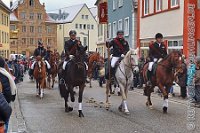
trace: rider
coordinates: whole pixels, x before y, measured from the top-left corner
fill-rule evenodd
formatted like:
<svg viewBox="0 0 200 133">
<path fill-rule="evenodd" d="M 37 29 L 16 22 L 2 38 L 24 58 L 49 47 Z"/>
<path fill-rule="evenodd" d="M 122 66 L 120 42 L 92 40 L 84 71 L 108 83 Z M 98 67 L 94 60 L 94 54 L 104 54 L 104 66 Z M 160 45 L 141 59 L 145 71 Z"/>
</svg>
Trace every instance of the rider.
<svg viewBox="0 0 200 133">
<path fill-rule="evenodd" d="M 50 46 L 47 46 L 46 55 L 44 56 L 44 60 L 49 62 L 50 60 L 50 54 L 52 53 L 51 48 Z M 50 68 L 49 70 L 47 66 L 47 74 L 51 73 L 50 72 Z"/>
<path fill-rule="evenodd" d="M 153 64 L 161 61 L 161 60 L 167 56 L 167 51 L 165 46 L 162 41 L 163 37 L 164 36 L 160 33 L 157 33 L 155 36 L 156 41 L 153 43 L 149 45 L 149 60 L 150 60 L 148 68 L 148 81 L 147 83 L 150 87 L 151 83 L 150 76 L 151 78 L 152 72 Z"/>
<path fill-rule="evenodd" d="M 65 57 L 66 57 L 64 62 L 63 65 L 63 69 L 64 71 L 69 60 L 73 58 L 75 55 L 75 53 L 70 53 L 74 51 L 71 51 L 76 48 L 77 45 L 80 46 L 82 45 L 80 41 L 76 39 L 76 34 L 77 34 L 75 30 L 71 30 L 69 33 L 70 39 L 69 40 L 65 42 L 64 49 Z"/>
<path fill-rule="evenodd" d="M 124 37 L 124 32 L 122 30 L 118 30 L 120 31 L 117 31 L 117 37 L 112 40 L 111 42 L 106 44 L 108 48 L 113 47 L 113 53 L 111 61 L 111 75 L 114 76 L 116 68 L 116 64 L 122 56 L 123 58 L 129 50 L 129 45 L 127 41 L 126 41 Z"/>
<path fill-rule="evenodd" d="M 46 49 L 44 47 L 42 42 L 40 41 L 38 41 L 38 48 L 35 49 L 34 54 L 35 59 L 37 56 L 41 56 L 43 59 L 45 55 L 46 57 Z M 34 61 L 31 66 L 30 72 L 30 76 L 34 75 L 33 74 L 34 66 L 36 62 L 37 61 Z M 47 66 L 47 71 L 49 71 L 50 67 L 50 65 L 46 59 L 45 62 Z"/>
</svg>

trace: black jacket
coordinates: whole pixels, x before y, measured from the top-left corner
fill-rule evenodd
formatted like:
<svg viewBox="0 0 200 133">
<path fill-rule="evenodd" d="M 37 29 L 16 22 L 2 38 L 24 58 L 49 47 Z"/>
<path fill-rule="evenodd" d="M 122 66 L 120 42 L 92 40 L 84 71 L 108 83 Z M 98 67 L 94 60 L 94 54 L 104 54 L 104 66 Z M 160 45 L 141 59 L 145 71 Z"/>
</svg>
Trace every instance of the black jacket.
<svg viewBox="0 0 200 133">
<path fill-rule="evenodd" d="M 150 43 L 149 50 L 149 56 L 151 61 L 153 61 L 153 58 L 158 58 L 156 59 L 165 58 L 167 55 L 167 51 L 165 46 L 162 42 L 160 46 L 159 45 L 156 41 L 155 43 L 151 44 Z"/>
<path fill-rule="evenodd" d="M 123 54 L 125 55 L 129 50 L 129 44 L 128 43 L 125 39 L 115 38 L 106 46 L 110 48 L 111 47 L 113 47 L 113 56 L 116 57 L 121 57 L 122 53 Z"/>
<path fill-rule="evenodd" d="M 46 54 L 46 49 L 43 47 L 37 47 L 39 48 L 35 49 L 34 54 L 35 57 L 40 56 L 43 58 Z"/>
<path fill-rule="evenodd" d="M 75 47 L 78 43 L 82 43 L 81 42 L 77 40 L 73 40 L 71 39 L 67 41 L 66 41 L 64 46 L 65 54 L 68 55 L 75 55 L 74 51 L 71 49 L 75 48 Z"/>
<path fill-rule="evenodd" d="M 2 93 L 3 93 L 7 102 L 10 103 L 12 99 L 12 94 L 10 85 L 9 80 L 8 78 L 1 73 L 0 74 L 0 79 L 2 86 L 3 90 L 2 88 Z"/>
<path fill-rule="evenodd" d="M 50 60 L 50 54 L 53 52 L 51 50 L 47 50 L 46 53 L 45 57 L 43 58 L 48 61 Z"/>
</svg>

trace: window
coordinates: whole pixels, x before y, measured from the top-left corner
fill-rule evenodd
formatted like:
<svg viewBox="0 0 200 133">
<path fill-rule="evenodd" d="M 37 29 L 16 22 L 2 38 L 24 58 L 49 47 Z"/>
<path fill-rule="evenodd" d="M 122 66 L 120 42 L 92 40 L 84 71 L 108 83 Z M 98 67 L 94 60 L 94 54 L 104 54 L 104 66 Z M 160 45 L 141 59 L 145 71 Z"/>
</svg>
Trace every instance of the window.
<svg viewBox="0 0 200 133">
<path fill-rule="evenodd" d="M 122 30 L 122 19 L 118 21 L 118 30 Z"/>
<path fill-rule="evenodd" d="M 42 26 L 38 26 L 38 33 L 42 33 Z"/>
<path fill-rule="evenodd" d="M 123 5 L 124 0 L 119 0 L 118 3 L 118 7 L 122 7 Z"/>
<path fill-rule="evenodd" d="M 22 26 L 22 32 L 26 32 L 26 26 Z"/>
<path fill-rule="evenodd" d="M 161 11 L 162 9 L 162 0 L 156 0 L 156 11 Z"/>
<path fill-rule="evenodd" d="M 94 25 L 91 25 L 91 29 L 94 29 Z"/>
<path fill-rule="evenodd" d="M 13 31 L 16 30 L 16 25 L 10 25 L 10 29 Z"/>
<path fill-rule="evenodd" d="M 111 23 L 109 23 L 108 26 L 108 38 L 111 38 Z"/>
<path fill-rule="evenodd" d="M 84 37 L 83 40 L 83 45 L 86 46 L 87 46 L 87 37 Z"/>
<path fill-rule="evenodd" d="M 82 15 L 82 19 L 84 19 L 84 15 Z"/>
<path fill-rule="evenodd" d="M 86 24 L 84 24 L 83 27 L 83 29 L 86 29 Z"/>
<path fill-rule="evenodd" d="M 82 24 L 79 24 L 79 28 L 82 29 Z"/>
<path fill-rule="evenodd" d="M 39 13 L 37 15 L 38 20 L 41 20 L 42 19 L 42 15 L 43 14 Z"/>
<path fill-rule="evenodd" d="M 75 28 L 78 29 L 78 24 L 77 25 L 76 23 Z"/>
<path fill-rule="evenodd" d="M 52 31 L 51 27 L 49 26 L 47 26 L 47 33 L 51 33 Z"/>
<path fill-rule="evenodd" d="M 144 0 L 144 15 L 147 15 L 149 12 L 149 0 Z"/>
<path fill-rule="evenodd" d="M 30 44 L 34 44 L 34 39 L 32 38 L 30 38 Z"/>
<path fill-rule="evenodd" d="M 64 14 L 63 19 L 66 19 L 66 16 Z"/>
<path fill-rule="evenodd" d="M 29 5 L 33 7 L 34 5 L 34 0 L 30 0 L 29 3 Z"/>
<path fill-rule="evenodd" d="M 62 29 L 62 25 L 59 25 L 59 29 L 61 30 Z"/>
<path fill-rule="evenodd" d="M 104 25 L 100 24 L 98 26 L 98 36 L 103 36 L 103 26 Z"/>
<path fill-rule="evenodd" d="M 113 2 L 113 10 L 116 10 L 116 6 L 117 0 L 112 0 Z"/>
<path fill-rule="evenodd" d="M 129 17 L 128 17 L 124 19 L 124 34 L 125 36 L 129 36 Z"/>
<path fill-rule="evenodd" d="M 113 39 L 116 35 L 117 31 L 117 26 L 116 22 L 113 22 Z"/>
<path fill-rule="evenodd" d="M 87 27 L 88 31 L 90 28 L 90 24 L 88 24 Z"/>
<path fill-rule="evenodd" d="M 34 18 L 34 13 L 30 13 L 30 19 L 33 20 Z"/>
<path fill-rule="evenodd" d="M 26 38 L 22 38 L 22 43 L 25 44 L 26 44 Z"/>
<path fill-rule="evenodd" d="M 89 18 L 88 15 L 85 15 L 85 19 L 88 19 Z"/>
<path fill-rule="evenodd" d="M 4 20 L 3 17 L 4 19 L 3 15 L 4 17 L 3 12 L 1 18 L 2 16 L 2 25 Z"/>
<path fill-rule="evenodd" d="M 21 19 L 26 19 L 26 13 L 24 12 L 22 12 L 20 16 L 21 16 Z"/>
<path fill-rule="evenodd" d="M 178 0 L 171 0 L 171 7 L 175 7 L 178 6 L 179 2 L 178 4 Z"/>
<path fill-rule="evenodd" d="M 34 26 L 30 26 L 30 32 L 34 32 Z"/>
</svg>

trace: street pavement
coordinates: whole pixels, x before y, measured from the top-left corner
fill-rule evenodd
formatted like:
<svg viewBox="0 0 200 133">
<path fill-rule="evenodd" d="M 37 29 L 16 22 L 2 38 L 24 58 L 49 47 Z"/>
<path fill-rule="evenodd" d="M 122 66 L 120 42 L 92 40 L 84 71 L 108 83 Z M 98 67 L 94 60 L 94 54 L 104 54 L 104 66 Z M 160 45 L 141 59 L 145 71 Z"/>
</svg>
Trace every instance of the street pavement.
<svg viewBox="0 0 200 133">
<path fill-rule="evenodd" d="M 195 117 L 194 121 L 196 128 L 192 131 L 187 130 L 187 124 L 190 120 L 187 120 L 187 112 L 189 111 L 188 107 L 187 100 L 183 100 L 177 97 L 169 99 L 169 105 L 168 114 L 162 114 L 162 98 L 156 94 L 153 94 L 152 99 L 154 109 L 151 110 L 147 108 L 145 104 L 146 100 L 146 97 L 142 95 L 142 89 L 136 89 L 129 92 L 127 101 L 129 110 L 131 114 L 130 115 L 126 115 L 118 111 L 118 107 L 121 102 L 121 97 L 117 96 L 116 94 L 111 96 L 110 100 L 111 104 L 111 108 L 107 111 L 105 108 L 105 84 L 103 88 L 99 87 L 97 81 L 92 82 L 94 88 L 89 88 L 87 84 L 84 94 L 83 108 L 84 118 L 78 118 L 78 107 L 77 98 L 75 104 L 69 103 L 74 107 L 74 111 L 69 113 L 65 113 L 64 106 L 64 100 L 60 96 L 57 83 L 54 89 L 46 89 L 45 94 L 43 99 L 39 99 L 36 95 L 35 83 L 30 81 L 26 75 L 24 82 L 18 85 L 18 96 L 16 100 L 12 105 L 13 109 L 13 113 L 10 122 L 9 132 L 12 133 L 18 132 L 31 133 L 200 133 L 200 109 L 196 108 L 195 111 Z M 175 91 L 177 92 L 179 88 L 175 87 Z M 75 90 L 77 93 L 78 91 L 76 88 Z"/>
</svg>

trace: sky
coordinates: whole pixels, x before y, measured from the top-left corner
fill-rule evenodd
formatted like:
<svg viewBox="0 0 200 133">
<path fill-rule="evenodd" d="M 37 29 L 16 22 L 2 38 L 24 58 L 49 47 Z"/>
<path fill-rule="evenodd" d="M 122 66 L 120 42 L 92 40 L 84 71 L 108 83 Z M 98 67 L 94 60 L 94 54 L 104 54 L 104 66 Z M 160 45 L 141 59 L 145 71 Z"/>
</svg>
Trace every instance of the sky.
<svg viewBox="0 0 200 133">
<path fill-rule="evenodd" d="M 96 1 L 97 0 L 40 0 L 41 5 L 43 3 L 45 3 L 46 9 L 48 11 L 50 11 L 65 7 L 73 5 L 78 4 L 86 3 L 88 6 L 89 7 L 94 7 L 94 5 Z M 9 6 L 10 0 L 1 0 L 8 6 Z M 15 1 L 17 0 L 12 0 Z"/>
</svg>

